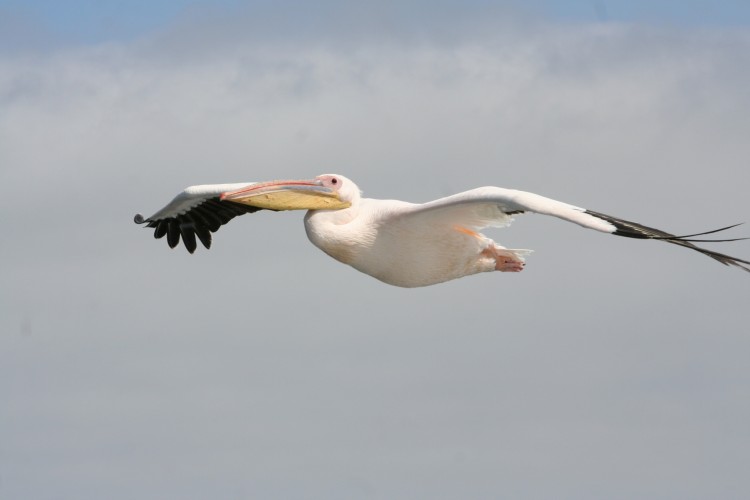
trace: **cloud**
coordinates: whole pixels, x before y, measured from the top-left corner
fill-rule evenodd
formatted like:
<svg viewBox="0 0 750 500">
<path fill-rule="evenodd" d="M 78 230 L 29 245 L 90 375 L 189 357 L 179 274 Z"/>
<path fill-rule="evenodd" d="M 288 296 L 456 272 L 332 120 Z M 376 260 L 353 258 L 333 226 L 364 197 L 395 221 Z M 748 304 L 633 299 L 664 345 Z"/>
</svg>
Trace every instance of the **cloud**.
<svg viewBox="0 0 750 500">
<path fill-rule="evenodd" d="M 218 16 L 201 25 L 194 20 L 134 41 L 1 56 L 0 68 L 0 205 L 4 218 L 0 391 L 8 396 L 3 425 L 13 430 L 0 457 L 1 492 L 14 496 L 123 497 L 137 494 L 194 498 L 211 496 L 441 497 L 516 495 L 599 498 L 603 492 L 670 497 L 749 491 L 737 464 L 746 463 L 747 382 L 746 277 L 692 253 L 651 242 L 623 241 L 538 217 L 519 218 L 512 228 L 491 234 L 503 244 L 537 249 L 521 276 L 478 276 L 415 292 L 391 288 L 334 262 L 306 242 L 299 214 L 246 215 L 217 233 L 211 252 L 173 251 L 130 222 L 133 213 L 154 211 L 188 184 L 307 176 L 332 171 L 352 177 L 369 196 L 421 201 L 484 184 L 522 188 L 675 231 L 692 232 L 738 221 L 747 215 L 748 37 L 744 31 L 660 29 L 623 25 L 498 24 L 470 35 L 409 37 L 406 23 L 401 35 L 383 41 L 380 20 L 368 36 L 275 38 L 240 16 L 235 23 Z M 453 11 L 428 14 L 440 17 L 446 27 Z"/>
</svg>

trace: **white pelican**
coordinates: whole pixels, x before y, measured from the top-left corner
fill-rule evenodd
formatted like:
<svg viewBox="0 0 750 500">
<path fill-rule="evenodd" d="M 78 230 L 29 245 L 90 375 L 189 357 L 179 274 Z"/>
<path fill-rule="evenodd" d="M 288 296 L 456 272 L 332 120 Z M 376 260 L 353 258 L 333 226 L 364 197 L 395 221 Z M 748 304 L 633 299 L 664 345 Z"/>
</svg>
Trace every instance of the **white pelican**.
<svg viewBox="0 0 750 500">
<path fill-rule="evenodd" d="M 435 284 L 481 272 L 493 271 L 518 272 L 524 269 L 524 258 L 531 250 L 504 248 L 479 232 L 483 228 L 508 226 L 514 215 L 530 212 L 554 216 L 587 228 L 626 237 L 659 240 L 693 249 L 726 265 L 735 266 L 750 272 L 750 262 L 695 246 L 694 241 L 734 241 L 740 239 L 702 240 L 690 238 L 728 229 L 736 225 L 702 233 L 680 236 L 526 192 L 496 187 L 482 187 L 422 204 L 363 198 L 358 187 L 345 176 L 327 174 L 308 180 L 291 180 L 251 183 L 204 185 L 188 187 L 162 209 L 146 219 L 138 213 L 134 222 L 155 228 L 154 236 L 159 239 L 166 235 L 170 248 L 177 246 L 181 237 L 190 254 L 196 250 L 196 235 L 206 248 L 211 248 L 212 234 L 236 216 L 261 210 L 308 210 L 304 220 L 307 236 L 313 244 L 335 259 L 388 284 L 403 287 L 417 287 Z"/>
</svg>

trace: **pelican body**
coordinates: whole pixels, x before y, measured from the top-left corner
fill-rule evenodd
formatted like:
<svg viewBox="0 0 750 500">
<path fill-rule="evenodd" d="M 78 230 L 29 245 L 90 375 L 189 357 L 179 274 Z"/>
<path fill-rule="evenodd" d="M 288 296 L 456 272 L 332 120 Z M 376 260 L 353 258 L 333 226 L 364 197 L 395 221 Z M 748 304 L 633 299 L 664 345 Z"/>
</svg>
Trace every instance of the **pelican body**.
<svg viewBox="0 0 750 500">
<path fill-rule="evenodd" d="M 191 254 L 197 247 L 196 236 L 206 248 L 210 248 L 213 233 L 237 216 L 262 210 L 307 210 L 304 220 L 306 233 L 312 243 L 331 257 L 383 282 L 400 287 L 422 287 L 482 272 L 519 272 L 525 268 L 525 258 L 532 250 L 504 248 L 480 232 L 483 228 L 508 226 L 516 215 L 530 212 L 553 216 L 598 231 L 632 238 L 661 240 L 695 250 L 720 262 L 750 272 L 750 262 L 696 246 L 695 241 L 733 241 L 737 239 L 699 240 L 692 237 L 723 231 L 733 226 L 683 237 L 527 192 L 490 186 L 474 189 L 422 204 L 401 201 L 363 198 L 356 184 L 343 175 L 325 174 L 312 179 L 192 186 L 180 193 L 165 207 L 150 217 L 135 216 L 135 222 L 152 227 L 156 238 L 167 236 L 169 246 L 175 248 L 181 239 Z"/>
</svg>

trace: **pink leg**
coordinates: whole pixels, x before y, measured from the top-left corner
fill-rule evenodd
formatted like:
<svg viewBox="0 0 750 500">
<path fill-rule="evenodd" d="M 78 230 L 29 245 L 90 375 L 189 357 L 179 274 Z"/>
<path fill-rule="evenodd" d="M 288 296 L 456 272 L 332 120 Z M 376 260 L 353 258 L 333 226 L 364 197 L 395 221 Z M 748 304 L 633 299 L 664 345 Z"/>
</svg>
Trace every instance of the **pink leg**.
<svg viewBox="0 0 750 500">
<path fill-rule="evenodd" d="M 511 257 L 499 255 L 496 259 L 496 264 L 495 269 L 502 272 L 519 272 L 523 270 L 525 266 L 525 263 L 515 257 Z"/>
<path fill-rule="evenodd" d="M 488 257 L 495 259 L 495 270 L 503 272 L 519 272 L 523 270 L 525 266 L 525 262 L 520 258 L 511 252 L 498 248 L 493 248 L 491 247 L 484 250 L 482 254 Z"/>
</svg>

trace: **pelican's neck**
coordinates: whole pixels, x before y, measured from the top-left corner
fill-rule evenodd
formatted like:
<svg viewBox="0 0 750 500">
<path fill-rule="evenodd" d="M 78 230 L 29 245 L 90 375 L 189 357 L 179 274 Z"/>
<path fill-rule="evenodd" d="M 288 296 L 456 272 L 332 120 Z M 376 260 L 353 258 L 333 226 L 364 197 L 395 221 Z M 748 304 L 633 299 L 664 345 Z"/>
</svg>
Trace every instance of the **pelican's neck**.
<svg viewBox="0 0 750 500">
<path fill-rule="evenodd" d="M 359 200 L 355 200 L 349 208 L 331 210 L 327 209 L 309 210 L 305 216 L 305 224 L 329 224 L 338 226 L 340 225 L 347 224 L 353 220 L 356 219 L 359 213 Z"/>
<path fill-rule="evenodd" d="M 304 221 L 307 235 L 310 241 L 316 246 L 339 261 L 350 264 L 356 259 L 362 245 L 369 245 L 372 238 L 368 230 L 361 231 L 359 221 L 361 199 L 355 199 L 349 208 L 337 210 L 311 210 L 306 213 Z"/>
</svg>

